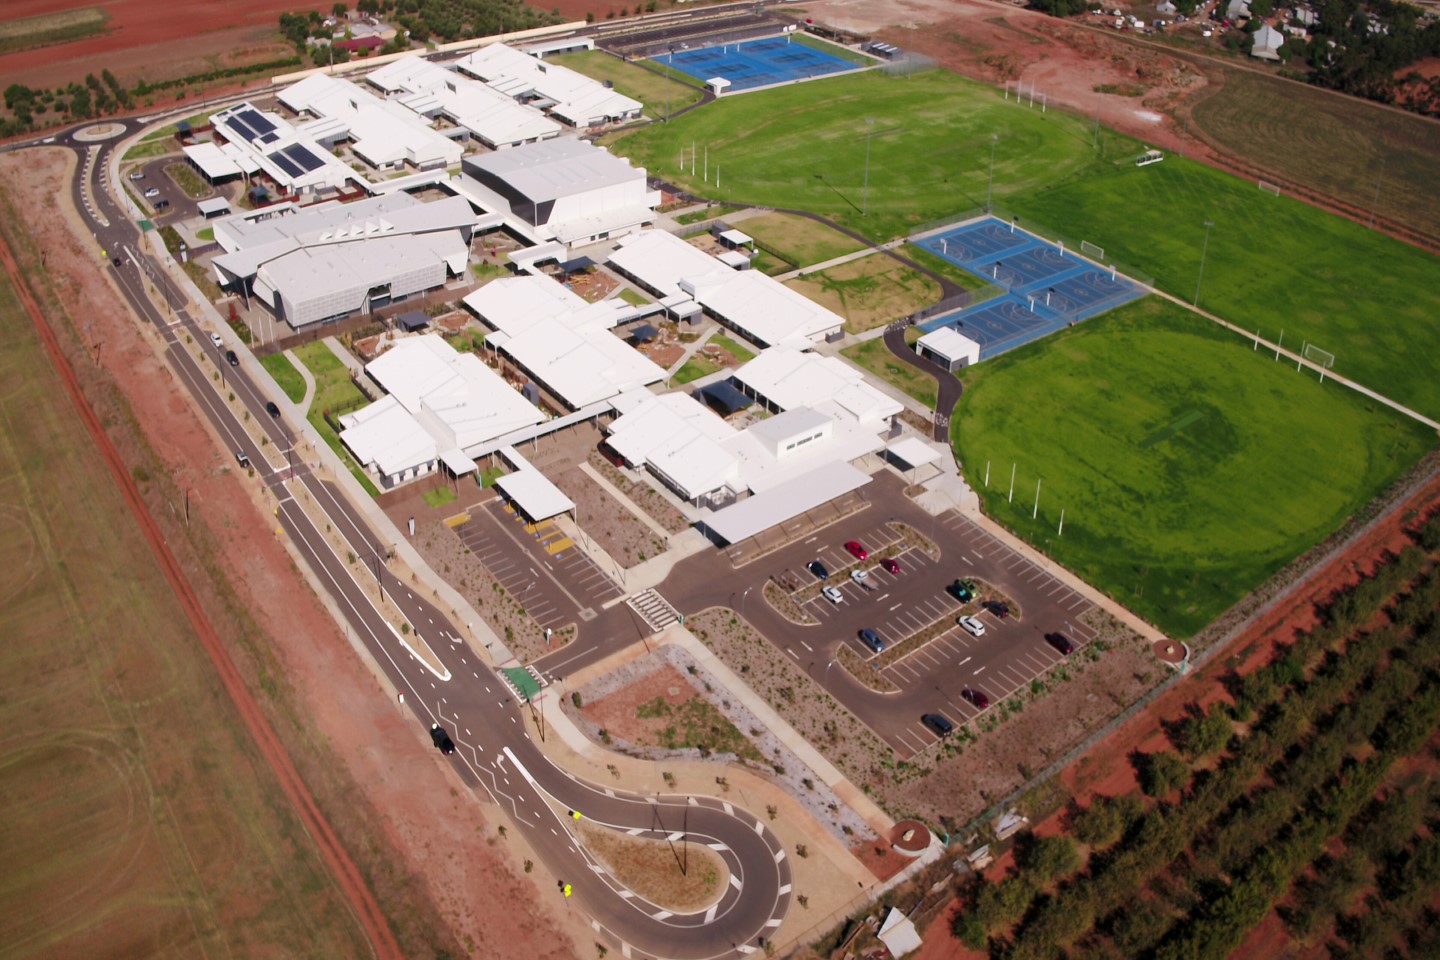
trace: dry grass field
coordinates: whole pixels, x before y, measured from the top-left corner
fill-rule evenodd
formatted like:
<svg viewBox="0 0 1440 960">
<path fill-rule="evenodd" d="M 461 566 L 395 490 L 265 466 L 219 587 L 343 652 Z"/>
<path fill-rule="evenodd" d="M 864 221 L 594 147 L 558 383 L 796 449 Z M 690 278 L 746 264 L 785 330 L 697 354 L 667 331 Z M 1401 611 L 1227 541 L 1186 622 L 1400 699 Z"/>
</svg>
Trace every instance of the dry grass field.
<svg viewBox="0 0 1440 960">
<path fill-rule="evenodd" d="M 35 336 L 35 331 L 0 273 L 0 372 L 6 387 L 0 403 L 0 575 L 0 796 L 5 798 L 0 837 L 6 863 L 0 883 L 0 957 L 363 956 L 370 947 L 240 720 Z"/>
</svg>

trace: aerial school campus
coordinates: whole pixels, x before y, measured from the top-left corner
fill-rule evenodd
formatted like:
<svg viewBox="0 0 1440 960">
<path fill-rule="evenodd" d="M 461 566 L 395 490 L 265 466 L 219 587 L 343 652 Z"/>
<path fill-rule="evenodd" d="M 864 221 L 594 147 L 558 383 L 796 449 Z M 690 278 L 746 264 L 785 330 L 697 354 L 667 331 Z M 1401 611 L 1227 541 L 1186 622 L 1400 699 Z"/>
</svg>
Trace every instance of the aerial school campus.
<svg viewBox="0 0 1440 960">
<path fill-rule="evenodd" d="M 342 94 L 325 71 L 135 124 L 91 167 L 103 120 L 75 136 L 74 217 L 103 248 L 56 286 L 25 287 L 75 241 L 8 232 L 6 318 L 70 317 L 76 336 L 46 345 L 77 403 L 148 411 L 85 421 L 93 439 L 128 428 L 108 465 L 149 546 L 98 540 L 80 586 L 67 574 L 79 517 L 118 509 L 102 483 L 61 484 L 45 506 L 46 478 L 87 475 L 80 441 L 28 461 L 36 427 L 12 420 L 4 450 L 17 569 L 7 631 L 77 636 L 65 664 L 99 663 L 103 707 L 174 697 L 180 728 L 149 714 L 136 752 L 103 715 L 54 725 L 8 767 L 29 831 L 6 913 L 86 873 L 132 881 L 154 864 L 187 862 L 189 903 L 132 910 L 148 938 L 258 952 L 294 936 L 324 955 L 510 955 L 502 925 L 540 901 L 531 951 L 556 956 L 926 955 L 1225 956 L 1287 940 L 1296 955 L 1416 943 L 1424 932 L 1434 788 L 1423 757 L 1440 713 L 1434 670 L 1436 528 L 1428 499 L 1440 402 L 1432 360 L 1435 262 L 1430 252 L 1035 99 L 959 77 L 887 45 L 832 43 L 779 16 L 758 32 L 747 7 L 734 34 L 673 18 L 621 41 L 486 44 L 433 79 L 415 56 L 351 72 Z M 116 928 L 117 883 L 91 884 L 17 925 L 21 956 L 80 949 Z M 159 635 L 99 648 L 93 581 L 131 566 L 126 596 L 179 595 L 184 610 L 146 613 Z M 254 903 L 215 876 L 203 797 L 215 795 L 255 842 L 242 857 Z M 164 401 L 140 396 L 111 350 L 202 412 L 156 455 Z M 207 602 L 269 624 L 232 647 L 260 711 L 204 623 Z M 390 127 L 342 106 L 370 89 L 451 131 L 453 155 L 394 105 Z M 102 277 L 119 317 L 98 337 L 66 292 Z M 225 585 L 188 599 L 169 550 L 193 550 Z M 1321 852 L 1330 841 L 1399 897 L 1376 901 Z M 371 123 L 444 160 L 388 159 Z M 147 839 L 136 829 L 158 797 L 188 812 Z M 489 917 L 470 859 L 487 864 L 508 920 Z M 1335 594 L 1295 584 L 1336 567 L 1363 580 Z M 186 617 L 211 660 L 169 660 L 165 636 L 184 646 Z M 528 73 L 603 79 L 563 98 Z M 515 145 L 492 144 L 477 102 L 504 116 Z M 156 751 L 196 757 L 223 748 L 168 779 Z M 169 669 L 134 680 L 143 642 Z M 326 617 L 346 628 L 318 667 Z M 35 641 L 11 673 L 40 677 Z M 13 345 L 12 370 L 34 367 L 27 341 Z M 285 638 L 289 611 L 314 634 Z M 308 931 L 304 902 L 332 920 Z M 244 529 L 245 558 L 221 544 Z"/>
</svg>

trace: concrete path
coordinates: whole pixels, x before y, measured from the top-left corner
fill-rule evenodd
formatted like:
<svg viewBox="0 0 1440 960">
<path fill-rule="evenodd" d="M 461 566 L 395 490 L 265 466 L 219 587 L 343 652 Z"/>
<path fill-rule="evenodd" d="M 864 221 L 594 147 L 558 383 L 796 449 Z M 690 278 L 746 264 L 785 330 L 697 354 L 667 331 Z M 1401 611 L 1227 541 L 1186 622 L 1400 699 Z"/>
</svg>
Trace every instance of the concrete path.
<svg viewBox="0 0 1440 960">
<path fill-rule="evenodd" d="M 862 259 L 878 252 L 894 250 L 908 241 L 904 238 L 900 238 L 877 246 L 868 246 L 861 250 L 833 258 L 829 260 L 775 276 L 773 279 L 782 282 L 798 277 L 819 272 L 857 260 Z"/>
<path fill-rule="evenodd" d="M 356 376 L 365 376 L 363 364 L 341 344 L 333 337 L 325 337 L 322 341 L 331 352 L 338 359 Z"/>
<path fill-rule="evenodd" d="M 298 356 L 292 350 L 286 349 L 283 353 L 300 375 L 305 385 L 305 394 L 297 406 L 302 415 L 307 413 L 313 401 L 316 391 L 316 382 L 312 374 Z"/>
<path fill-rule="evenodd" d="M 655 534 L 668 542 L 672 535 L 652 518 L 632 500 L 601 474 L 589 463 L 582 460 L 577 466 L 583 472 L 638 520 L 645 525 Z"/>
</svg>

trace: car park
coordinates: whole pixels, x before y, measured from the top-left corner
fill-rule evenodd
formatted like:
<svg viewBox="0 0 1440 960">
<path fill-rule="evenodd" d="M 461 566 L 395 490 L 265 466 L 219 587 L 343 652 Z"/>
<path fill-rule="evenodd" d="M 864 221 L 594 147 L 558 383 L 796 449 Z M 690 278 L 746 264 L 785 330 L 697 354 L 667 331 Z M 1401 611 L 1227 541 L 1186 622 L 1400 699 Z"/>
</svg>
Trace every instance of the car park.
<svg viewBox="0 0 1440 960">
<path fill-rule="evenodd" d="M 1073 643 L 1062 633 L 1056 632 L 1046 633 L 1044 639 L 1050 646 L 1063 655 L 1068 655 L 1072 653 L 1074 649 Z"/>
<path fill-rule="evenodd" d="M 151 199 L 160 196 L 160 189 L 152 187 L 144 191 L 144 198 Z"/>
<path fill-rule="evenodd" d="M 949 719 L 938 713 L 928 713 L 921 716 L 921 723 L 942 739 L 952 735 L 954 731 L 954 725 Z"/>
<path fill-rule="evenodd" d="M 843 602 L 844 597 L 840 590 L 833 586 L 826 586 L 822 588 L 822 595 L 832 603 L 837 604 Z"/>
<path fill-rule="evenodd" d="M 817 559 L 807 564 L 807 568 L 818 580 L 826 580 L 829 576 L 829 570 Z"/>
<path fill-rule="evenodd" d="M 446 730 L 436 722 L 431 728 L 431 733 L 432 741 L 438 750 L 443 754 L 449 755 L 455 752 L 454 743 Z"/>
<path fill-rule="evenodd" d="M 888 574 L 897 575 L 900 571 L 900 567 L 897 561 L 892 558 L 884 558 L 880 561 L 880 565 Z"/>
<path fill-rule="evenodd" d="M 234 367 L 239 365 L 239 360 L 238 356 L 234 350 L 226 350 L 226 359 L 231 366 Z"/>
<path fill-rule="evenodd" d="M 272 401 L 267 401 L 265 407 L 268 414 L 273 418 L 278 419 L 280 416 L 280 411 L 277 405 Z"/>
<path fill-rule="evenodd" d="M 217 349 L 223 349 L 224 346 L 223 341 L 217 333 L 212 332 L 209 336 L 212 343 Z"/>
<path fill-rule="evenodd" d="M 885 645 L 883 640 L 875 630 L 871 628 L 866 628 L 859 631 L 859 638 L 868 648 L 877 653 L 883 652 Z"/>
<path fill-rule="evenodd" d="M 989 698 L 985 693 L 975 688 L 971 688 L 967 686 L 962 690 L 961 695 L 962 699 L 979 709 L 986 709 L 989 705 Z"/>
<path fill-rule="evenodd" d="M 858 541 L 849 541 L 844 544 L 844 549 L 857 559 L 862 561 L 868 559 L 868 551 Z"/>
<path fill-rule="evenodd" d="M 975 617 L 966 615 L 957 618 L 957 624 L 962 627 L 965 631 L 976 637 L 982 637 L 985 633 L 985 625 Z"/>
<path fill-rule="evenodd" d="M 868 578 L 868 572 L 863 569 L 856 568 L 851 571 L 850 576 L 851 580 L 855 582 L 863 585 Z"/>
</svg>

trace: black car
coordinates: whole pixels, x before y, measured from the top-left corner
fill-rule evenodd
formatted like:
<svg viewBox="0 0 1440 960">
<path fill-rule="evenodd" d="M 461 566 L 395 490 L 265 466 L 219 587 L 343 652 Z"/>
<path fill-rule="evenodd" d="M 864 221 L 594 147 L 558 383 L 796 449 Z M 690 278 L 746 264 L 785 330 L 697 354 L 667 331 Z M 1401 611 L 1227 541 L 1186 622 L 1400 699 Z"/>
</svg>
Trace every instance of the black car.
<svg viewBox="0 0 1440 960">
<path fill-rule="evenodd" d="M 829 573 L 826 567 L 817 559 L 807 564 L 807 568 L 817 579 L 824 580 L 828 579 Z"/>
<path fill-rule="evenodd" d="M 154 204 L 154 209 L 158 211 L 168 208 L 170 205 L 170 201 L 166 199 L 159 199 Z"/>
<path fill-rule="evenodd" d="M 859 631 L 859 637 L 871 650 L 877 653 L 883 652 L 885 645 L 883 640 L 875 630 L 870 628 L 866 628 Z"/>
<path fill-rule="evenodd" d="M 265 406 L 267 413 L 273 418 L 278 419 L 280 416 L 280 411 L 277 405 L 272 401 L 268 401 Z"/>
<path fill-rule="evenodd" d="M 239 365 L 239 360 L 238 356 L 234 350 L 226 350 L 226 359 L 231 366 L 234 367 Z"/>
<path fill-rule="evenodd" d="M 977 708 L 983 710 L 989 706 L 989 697 L 983 692 L 974 688 L 967 687 L 962 690 L 961 695 L 962 698 Z"/>
<path fill-rule="evenodd" d="M 921 722 L 939 737 L 944 738 L 951 736 L 954 731 L 953 723 L 941 714 L 935 713 L 922 714 Z"/>
<path fill-rule="evenodd" d="M 1006 619 L 1009 615 L 1010 611 L 1008 605 L 1001 601 L 996 601 L 992 600 L 987 602 L 984 606 L 998 619 Z"/>
<path fill-rule="evenodd" d="M 114 257 L 111 262 L 114 267 L 118 268 L 123 265 L 123 260 L 119 257 Z"/>
<path fill-rule="evenodd" d="M 1055 632 L 1045 634 L 1045 641 L 1057 651 L 1063 655 L 1068 655 L 1072 653 L 1074 649 L 1073 643 L 1063 633 Z"/>
<path fill-rule="evenodd" d="M 438 750 L 443 754 L 449 755 L 454 753 L 455 747 L 447 731 L 438 724 L 432 724 L 431 731 L 432 741 Z"/>
<path fill-rule="evenodd" d="M 962 581 L 957 580 L 946 587 L 946 590 L 961 603 L 968 603 L 974 596 L 971 590 L 962 585 Z"/>
</svg>

